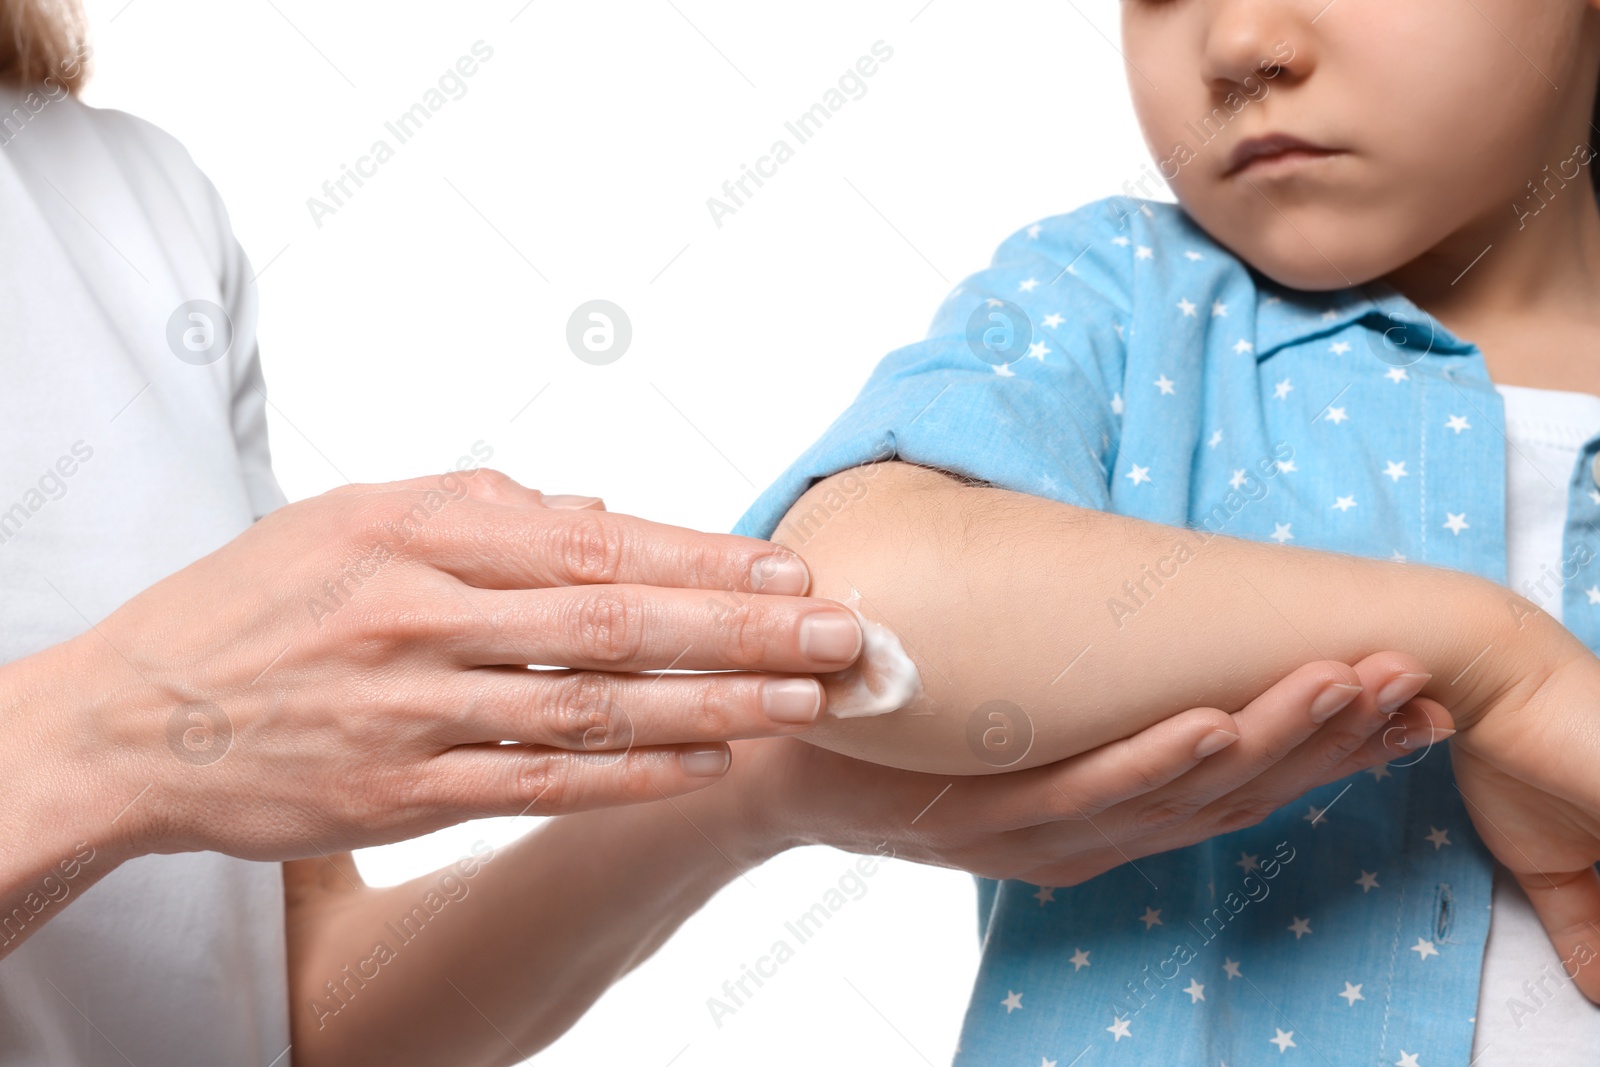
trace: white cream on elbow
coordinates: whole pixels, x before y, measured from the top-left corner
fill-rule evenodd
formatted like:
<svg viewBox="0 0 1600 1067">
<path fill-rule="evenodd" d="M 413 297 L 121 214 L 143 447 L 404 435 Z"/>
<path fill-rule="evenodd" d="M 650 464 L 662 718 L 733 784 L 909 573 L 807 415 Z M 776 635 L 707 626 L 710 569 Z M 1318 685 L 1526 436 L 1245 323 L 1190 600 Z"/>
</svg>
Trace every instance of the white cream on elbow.
<svg viewBox="0 0 1600 1067">
<path fill-rule="evenodd" d="M 852 604 L 847 603 L 859 620 L 863 633 L 863 650 L 855 665 L 827 677 L 827 711 L 836 718 L 876 716 L 897 710 L 909 704 L 923 690 L 919 671 L 892 630 L 885 626 L 867 619 Z M 851 601 L 858 600 L 859 594 L 852 590 Z"/>
</svg>

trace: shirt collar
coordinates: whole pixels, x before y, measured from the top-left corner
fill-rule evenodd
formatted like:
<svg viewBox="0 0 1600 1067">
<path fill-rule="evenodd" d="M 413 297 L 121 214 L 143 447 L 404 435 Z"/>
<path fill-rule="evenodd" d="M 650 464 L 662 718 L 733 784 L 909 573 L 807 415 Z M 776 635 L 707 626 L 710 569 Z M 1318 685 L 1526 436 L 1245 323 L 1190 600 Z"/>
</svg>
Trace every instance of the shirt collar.
<svg viewBox="0 0 1600 1067">
<path fill-rule="evenodd" d="M 1319 336 L 1337 333 L 1355 322 L 1367 325 L 1365 341 L 1375 356 L 1397 365 L 1410 364 L 1431 354 L 1457 356 L 1475 350 L 1475 346 L 1452 333 L 1442 323 L 1380 277 L 1361 285 L 1328 292 L 1309 292 L 1281 286 L 1247 265 L 1257 285 L 1256 342 L 1254 353 L 1258 363 L 1286 345 L 1312 340 Z"/>
</svg>

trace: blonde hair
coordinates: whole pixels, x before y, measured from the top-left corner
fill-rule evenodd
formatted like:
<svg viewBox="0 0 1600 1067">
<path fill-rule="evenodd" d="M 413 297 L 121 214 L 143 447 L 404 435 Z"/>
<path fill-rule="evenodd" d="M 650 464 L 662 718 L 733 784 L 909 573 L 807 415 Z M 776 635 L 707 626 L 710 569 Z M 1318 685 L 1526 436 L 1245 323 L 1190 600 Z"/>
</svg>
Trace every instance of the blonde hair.
<svg viewBox="0 0 1600 1067">
<path fill-rule="evenodd" d="M 0 0 L 0 80 L 25 85 L 58 85 L 76 95 L 88 77 L 88 48 L 86 20 L 78 0 Z"/>
</svg>

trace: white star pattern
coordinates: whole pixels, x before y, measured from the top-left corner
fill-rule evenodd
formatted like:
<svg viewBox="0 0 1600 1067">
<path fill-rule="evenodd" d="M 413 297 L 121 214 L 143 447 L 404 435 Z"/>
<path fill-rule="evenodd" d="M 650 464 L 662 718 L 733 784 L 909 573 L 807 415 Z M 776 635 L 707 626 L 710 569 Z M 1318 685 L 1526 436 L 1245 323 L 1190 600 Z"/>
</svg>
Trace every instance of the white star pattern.
<svg viewBox="0 0 1600 1067">
<path fill-rule="evenodd" d="M 1119 235 L 1111 239 L 1111 243 L 1123 247 L 1130 245 L 1130 240 L 1128 237 Z"/>
<path fill-rule="evenodd" d="M 1330 406 L 1326 412 L 1328 420 L 1336 425 L 1339 425 L 1348 418 L 1345 407 Z"/>
<path fill-rule="evenodd" d="M 1075 972 L 1091 965 L 1089 957 L 1090 953 L 1080 948 L 1077 948 L 1070 960 L 1074 967 Z"/>
<path fill-rule="evenodd" d="M 1430 956 L 1435 956 L 1439 955 L 1434 942 L 1418 937 L 1416 945 L 1410 947 L 1410 950 L 1417 952 L 1419 956 L 1419 960 L 1425 960 Z"/>
<path fill-rule="evenodd" d="M 1233 347 L 1234 353 L 1244 354 L 1253 352 L 1254 348 L 1253 344 L 1247 340 L 1240 338 Z"/>
<path fill-rule="evenodd" d="M 1114 393 L 1111 403 L 1111 409 L 1114 414 L 1121 415 L 1124 411 L 1124 402 L 1119 393 Z"/>
<path fill-rule="evenodd" d="M 1030 344 L 1028 356 L 1043 362 L 1046 355 L 1053 351 L 1043 342 L 1034 342 Z"/>
<path fill-rule="evenodd" d="M 1154 256 L 1153 249 L 1146 246 L 1140 246 L 1136 249 L 1135 260 L 1153 260 Z"/>
<path fill-rule="evenodd" d="M 1393 1067 L 1420 1067 L 1418 1060 L 1419 1053 L 1408 1053 L 1401 1049 L 1399 1058 Z"/>
<path fill-rule="evenodd" d="M 1175 383 L 1171 380 L 1163 373 L 1154 382 L 1162 395 L 1175 395 Z"/>
<path fill-rule="evenodd" d="M 1291 530 L 1291 523 L 1275 523 L 1273 532 L 1270 538 L 1281 544 L 1294 539 Z"/>
<path fill-rule="evenodd" d="M 1276 1035 L 1268 1041 L 1277 1045 L 1280 1054 L 1286 1052 L 1287 1048 L 1294 1047 L 1298 1047 L 1291 1037 L 1295 1031 L 1291 1030 L 1287 1032 L 1279 1028 L 1275 1028 Z"/>
<path fill-rule="evenodd" d="M 1465 430 L 1472 428 L 1470 424 L 1465 416 L 1451 415 L 1446 425 L 1448 429 L 1453 430 L 1458 435 Z"/>
<path fill-rule="evenodd" d="M 1191 983 L 1182 991 L 1191 995 L 1191 1004 L 1205 1000 L 1204 993 L 1204 985 L 1199 983 L 1196 979 L 1191 978 Z"/>
<path fill-rule="evenodd" d="M 1332 507 L 1343 512 L 1357 506 L 1356 502 L 1353 495 L 1338 497 Z"/>
<path fill-rule="evenodd" d="M 1150 480 L 1148 473 L 1149 468 L 1140 466 L 1133 464 L 1130 471 L 1126 475 L 1136 486 L 1142 483 Z"/>
<path fill-rule="evenodd" d="M 1235 469 L 1229 482 L 1230 486 L 1237 491 L 1248 478 L 1244 469 Z"/>
<path fill-rule="evenodd" d="M 1185 317 L 1196 317 L 1197 306 L 1186 298 L 1182 298 L 1176 305 Z"/>
<path fill-rule="evenodd" d="M 1392 461 L 1387 461 L 1386 469 L 1382 473 L 1390 477 L 1397 483 L 1401 477 L 1406 477 L 1408 472 L 1405 469 L 1405 461 L 1396 462 Z"/>
<path fill-rule="evenodd" d="M 1214 302 L 1211 309 L 1211 317 L 1226 317 L 1228 312 L 1228 307 L 1225 303 L 1219 302 Z"/>
<path fill-rule="evenodd" d="M 1041 907 L 1048 903 L 1054 902 L 1054 887 L 1039 887 L 1037 892 L 1034 895 Z"/>
<path fill-rule="evenodd" d="M 1312 933 L 1309 919 L 1295 916 L 1291 924 L 1286 929 L 1293 932 L 1297 941 L 1303 936 Z"/>
<path fill-rule="evenodd" d="M 1041 231 L 1041 226 L 1038 224 L 1033 224 L 1027 230 L 1028 239 L 1037 239 Z"/>
<path fill-rule="evenodd" d="M 1008 990 L 1008 994 L 1001 1002 L 1008 1015 L 1014 1011 L 1022 1008 L 1021 998 L 1023 994 Z"/>
<path fill-rule="evenodd" d="M 1290 460 L 1281 460 L 1276 462 L 1277 470 L 1281 473 L 1295 473 L 1298 469 L 1294 462 L 1291 458 Z"/>
<path fill-rule="evenodd" d="M 1202 253 L 1192 250 L 1184 252 L 1185 257 L 1192 261 L 1198 261 L 1203 259 Z"/>
<path fill-rule="evenodd" d="M 1057 313 L 1050 313 L 1041 320 L 1042 325 L 1048 329 L 1055 329 L 1062 325 L 1064 321 L 1063 317 Z"/>
<path fill-rule="evenodd" d="M 1450 529 L 1454 535 L 1458 535 L 1464 529 L 1469 528 L 1469 524 L 1465 521 L 1465 513 L 1448 513 L 1448 519 L 1444 524 L 1445 528 Z"/>
<path fill-rule="evenodd" d="M 1360 876 L 1355 880 L 1355 884 L 1360 885 L 1365 893 L 1372 889 L 1381 887 L 1377 880 L 1376 872 L 1369 872 L 1363 869 Z"/>
<path fill-rule="evenodd" d="M 1209 448 L 1216 448 L 1221 442 L 1223 438 L 1223 431 L 1217 428 L 1207 442 Z"/>
<path fill-rule="evenodd" d="M 1448 830 L 1434 827 L 1430 825 L 1430 834 L 1426 835 L 1426 839 L 1435 846 L 1437 852 L 1441 847 L 1453 844 L 1449 839 Z"/>
<path fill-rule="evenodd" d="M 1144 913 L 1139 920 L 1145 923 L 1146 931 L 1156 925 L 1164 925 L 1160 917 L 1162 909 L 1152 909 L 1147 906 Z"/>
<path fill-rule="evenodd" d="M 1335 355 L 1342 355 L 1347 353 L 1351 350 L 1351 346 L 1347 343 L 1343 341 L 1336 341 L 1329 345 L 1329 352 Z"/>
<path fill-rule="evenodd" d="M 1112 1025 L 1105 1028 L 1106 1030 L 1114 1035 L 1114 1043 L 1125 1037 L 1131 1037 L 1129 1030 L 1129 1020 L 1114 1015 L 1114 1021 Z"/>
<path fill-rule="evenodd" d="M 1277 399 L 1285 399 L 1293 388 L 1290 379 L 1286 378 L 1275 384 L 1274 397 Z"/>
<path fill-rule="evenodd" d="M 1235 865 L 1240 867 L 1243 873 L 1247 874 L 1260 867 L 1259 858 L 1258 854 L 1250 854 L 1242 852 L 1240 860 L 1235 861 Z"/>
<path fill-rule="evenodd" d="M 1326 808 L 1321 808 L 1311 805 L 1308 809 L 1308 813 L 1302 817 L 1304 821 L 1308 821 L 1315 827 L 1322 821 Z"/>
<path fill-rule="evenodd" d="M 1019 291 L 1030 293 L 1040 284 L 1036 278 L 1029 278 L 1019 283 Z"/>
<path fill-rule="evenodd" d="M 1372 773 L 1376 781 L 1380 781 L 1385 778 L 1394 777 L 1389 771 L 1387 763 L 1366 769 L 1368 773 Z"/>
<path fill-rule="evenodd" d="M 1240 962 L 1225 957 L 1224 969 L 1230 979 L 1242 977 L 1240 970 Z"/>
<path fill-rule="evenodd" d="M 1352 984 L 1347 981 L 1344 984 L 1346 989 L 1337 995 L 1346 999 L 1349 1006 L 1353 1008 L 1355 1001 L 1365 999 L 1361 992 L 1362 984 Z"/>
<path fill-rule="evenodd" d="M 1408 373 L 1403 367 L 1392 367 L 1384 374 L 1388 379 L 1397 384 L 1402 381 L 1410 379 Z"/>
<path fill-rule="evenodd" d="M 1585 591 L 1588 598 L 1588 602 L 1592 605 L 1596 604 L 1600 604 L 1600 585 L 1596 585 L 1591 587 Z"/>
</svg>

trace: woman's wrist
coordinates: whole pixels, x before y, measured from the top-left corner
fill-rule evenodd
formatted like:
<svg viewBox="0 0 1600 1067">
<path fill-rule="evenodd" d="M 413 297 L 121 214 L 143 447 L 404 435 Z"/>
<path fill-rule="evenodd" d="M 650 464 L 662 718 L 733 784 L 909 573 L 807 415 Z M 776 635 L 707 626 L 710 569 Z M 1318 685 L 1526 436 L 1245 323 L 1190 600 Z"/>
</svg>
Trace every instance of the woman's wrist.
<svg viewBox="0 0 1600 1067">
<path fill-rule="evenodd" d="M 795 824 L 794 809 L 778 795 L 785 780 L 782 769 L 772 767 L 773 761 L 763 758 L 767 747 L 776 744 L 788 746 L 796 743 L 788 739 L 761 739 L 731 742 L 732 762 L 726 778 L 711 787 L 677 799 L 673 804 L 742 871 L 751 869 L 790 849 L 805 844 Z"/>
<path fill-rule="evenodd" d="M 154 772 L 165 753 L 150 753 L 145 746 L 126 744 L 107 733 L 107 726 L 141 715 L 127 704 L 123 677 L 129 670 L 93 631 L 0 667 L 0 713 L 9 725 L 6 742 L 0 749 L 0 784 L 7 811 L 22 814 L 30 836 L 65 856 L 92 849 L 98 862 L 113 866 L 143 853 L 159 850 L 151 835 L 147 808 L 157 787 Z"/>
</svg>

